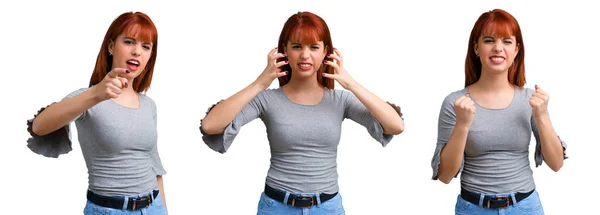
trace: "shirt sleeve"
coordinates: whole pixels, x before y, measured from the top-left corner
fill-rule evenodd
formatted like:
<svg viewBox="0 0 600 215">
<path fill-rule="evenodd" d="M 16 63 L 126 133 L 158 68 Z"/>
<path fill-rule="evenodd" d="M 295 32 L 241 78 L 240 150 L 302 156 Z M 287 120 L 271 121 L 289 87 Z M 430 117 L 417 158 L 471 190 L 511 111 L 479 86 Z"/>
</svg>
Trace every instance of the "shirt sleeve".
<svg viewBox="0 0 600 215">
<path fill-rule="evenodd" d="M 392 139 L 394 135 L 384 134 L 383 129 L 380 123 L 356 97 L 353 93 L 346 91 L 341 91 L 344 102 L 344 117 L 352 120 L 356 122 L 365 127 L 372 138 L 376 140 L 382 144 L 382 146 L 386 146 Z"/>
<path fill-rule="evenodd" d="M 450 95 L 445 98 L 445 99 L 441 107 L 438 120 L 438 135 L 437 142 L 433 157 L 431 163 L 432 168 L 433 172 L 432 180 L 438 180 L 438 175 L 440 160 L 440 156 L 441 152 L 448 142 L 450 136 L 453 131 L 456 121 L 456 115 L 454 111 L 453 103 L 454 101 L 453 97 Z M 462 170 L 464 166 L 464 157 L 461 166 L 459 170 L 454 177 L 457 177 Z"/>
<path fill-rule="evenodd" d="M 51 105 L 55 102 L 47 106 L 42 108 L 37 112 L 32 119 L 27 120 L 27 131 L 29 132 L 30 136 L 27 141 L 27 147 L 33 152 L 41 155 L 47 157 L 58 158 L 62 154 L 66 154 L 72 150 L 72 144 L 70 130 L 70 122 L 64 126 L 51 133 L 41 136 L 34 133 L 32 129 L 33 122 L 38 115 Z M 85 92 L 89 88 L 82 88 L 71 93 L 66 96 L 61 100 L 65 100 Z M 71 121 L 80 120 L 84 118 L 85 112 L 84 112 Z"/>
<path fill-rule="evenodd" d="M 204 132 L 202 128 L 202 120 L 201 120 L 199 129 L 202 135 L 202 139 L 207 146 L 213 150 L 220 153 L 224 153 L 228 150 L 238 133 L 239 133 L 242 126 L 260 117 L 263 111 L 263 103 L 266 102 L 262 97 L 262 92 L 261 92 L 243 108 L 227 126 L 223 133 L 211 135 Z M 207 114 L 211 111 L 213 107 L 217 105 L 219 102 L 210 107 L 206 113 Z"/>
<path fill-rule="evenodd" d="M 156 174 L 154 175 L 160 176 L 164 175 L 167 173 L 162 164 L 158 151 L 158 142 L 157 144 L 152 150 L 150 153 L 152 165 L 152 171 Z M 156 105 L 153 100 L 150 99 L 151 103 L 153 107 L 153 118 L 155 122 L 156 126 L 157 124 L 157 109 Z"/>
</svg>

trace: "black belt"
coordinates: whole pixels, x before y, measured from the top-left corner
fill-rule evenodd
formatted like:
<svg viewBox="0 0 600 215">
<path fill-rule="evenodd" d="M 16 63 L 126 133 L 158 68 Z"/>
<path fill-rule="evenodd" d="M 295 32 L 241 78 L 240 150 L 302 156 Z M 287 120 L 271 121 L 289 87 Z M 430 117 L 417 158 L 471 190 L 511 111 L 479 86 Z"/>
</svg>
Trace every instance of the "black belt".
<svg viewBox="0 0 600 215">
<path fill-rule="evenodd" d="M 499 196 L 493 197 L 485 196 L 483 200 L 483 207 L 490 208 L 506 208 L 510 206 L 515 204 L 517 202 L 513 202 L 511 196 Z M 466 190 L 461 188 L 461 196 L 463 199 L 476 205 L 479 205 L 480 196 L 472 193 Z M 534 189 L 526 193 L 516 193 L 515 196 L 516 201 L 518 202 L 526 198 L 534 192 Z"/>
<path fill-rule="evenodd" d="M 289 194 L 288 200 L 286 204 L 294 207 L 305 208 L 310 208 L 318 203 L 315 196 L 301 196 L 297 194 Z M 285 192 L 280 191 L 269 186 L 270 185 L 265 185 L 265 192 L 264 190 L 265 195 L 280 202 L 284 203 L 285 196 Z M 322 203 L 331 199 L 337 195 L 337 192 L 333 194 L 326 194 L 324 193 L 319 195 L 320 201 Z"/>
<path fill-rule="evenodd" d="M 109 197 L 96 194 L 88 190 L 87 195 L 87 199 L 91 202 L 97 205 L 110 208 L 117 209 L 122 209 L 125 199 L 121 198 Z M 149 195 L 136 197 L 129 197 L 128 199 L 127 210 L 135 210 L 149 207 L 153 201 L 153 199 L 157 197 L 159 193 L 158 189 L 152 192 L 152 196 Z"/>
</svg>

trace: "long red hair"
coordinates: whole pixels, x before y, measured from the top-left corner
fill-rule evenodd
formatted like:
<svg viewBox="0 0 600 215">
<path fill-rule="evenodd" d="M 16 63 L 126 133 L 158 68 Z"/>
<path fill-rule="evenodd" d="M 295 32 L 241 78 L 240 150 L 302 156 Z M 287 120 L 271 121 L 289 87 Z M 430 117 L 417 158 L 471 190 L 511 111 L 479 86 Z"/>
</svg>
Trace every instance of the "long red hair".
<svg viewBox="0 0 600 215">
<path fill-rule="evenodd" d="M 137 93 L 147 91 L 150 86 L 157 54 L 157 42 L 158 38 L 157 30 L 153 22 L 146 14 L 139 12 L 127 12 L 122 14 L 112 22 L 106 33 L 97 58 L 93 73 L 90 79 L 89 86 L 98 84 L 112 68 L 112 58 L 109 54 L 108 48 L 110 43 L 116 41 L 116 38 L 121 34 L 132 37 L 143 42 L 149 42 L 153 43 L 151 55 L 144 69 L 137 78 L 134 79 L 133 84 L 133 88 Z"/>
<path fill-rule="evenodd" d="M 507 78 L 510 83 L 519 87 L 523 87 L 525 83 L 525 75 L 524 58 L 525 52 L 523 40 L 520 27 L 517 21 L 512 15 L 505 11 L 500 9 L 495 9 L 481 15 L 475 24 L 470 35 L 467 54 L 465 64 L 465 87 L 466 87 L 478 81 L 481 75 L 482 64 L 479 58 L 475 53 L 475 45 L 481 36 L 491 36 L 496 38 L 501 37 L 506 37 L 515 36 L 517 44 L 519 50 L 512 64 L 509 68 Z"/>
<path fill-rule="evenodd" d="M 327 55 L 333 53 L 333 47 L 330 32 L 326 23 L 322 18 L 310 12 L 298 12 L 290 17 L 285 23 L 280 35 L 278 45 L 278 53 L 284 53 L 284 48 L 287 44 L 288 41 L 297 42 L 303 44 L 313 44 L 323 40 Z M 322 73 L 326 73 L 333 74 L 334 68 L 324 64 L 323 63 L 317 72 L 317 80 L 319 84 L 330 89 L 334 89 L 334 80 L 322 76 Z M 287 75 L 278 78 L 280 87 L 286 84 L 291 80 L 292 72 L 290 65 L 284 65 L 281 71 L 288 71 Z"/>
</svg>

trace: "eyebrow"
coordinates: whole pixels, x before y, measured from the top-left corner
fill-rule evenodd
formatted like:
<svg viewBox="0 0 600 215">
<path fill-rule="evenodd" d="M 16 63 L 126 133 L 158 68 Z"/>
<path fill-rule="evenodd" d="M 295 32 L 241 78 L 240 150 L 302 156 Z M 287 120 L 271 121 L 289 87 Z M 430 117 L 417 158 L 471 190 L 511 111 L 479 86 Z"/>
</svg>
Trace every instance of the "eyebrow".
<svg viewBox="0 0 600 215">
<path fill-rule="evenodd" d="M 322 46 L 320 44 L 316 43 L 312 44 L 308 44 L 311 46 Z M 302 45 L 304 44 L 298 43 L 291 43 L 291 45 Z"/>
<path fill-rule="evenodd" d="M 123 39 L 130 39 L 136 41 L 137 41 L 137 39 L 132 37 L 126 36 L 124 36 Z M 152 46 L 154 45 L 150 42 L 142 42 L 143 44 L 147 44 Z"/>
</svg>

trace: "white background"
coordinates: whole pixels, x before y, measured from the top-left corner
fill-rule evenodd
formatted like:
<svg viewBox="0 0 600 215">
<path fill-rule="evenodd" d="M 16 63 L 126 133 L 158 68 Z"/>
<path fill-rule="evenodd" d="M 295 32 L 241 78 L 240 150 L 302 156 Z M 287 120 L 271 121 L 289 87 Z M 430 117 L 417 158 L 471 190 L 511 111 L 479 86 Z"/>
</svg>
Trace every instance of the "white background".
<svg viewBox="0 0 600 215">
<path fill-rule="evenodd" d="M 202 141 L 198 126 L 210 105 L 235 93 L 253 81 L 265 67 L 267 53 L 276 46 L 280 31 L 289 16 L 299 11 L 311 11 L 324 18 L 332 33 L 333 44 L 345 56 L 345 67 L 354 78 L 380 97 L 400 105 L 405 116 L 406 130 L 384 148 L 371 138 L 363 127 L 349 120 L 344 123 L 338 158 L 339 184 L 347 214 L 452 214 L 461 183 L 457 178 L 448 185 L 430 179 L 432 171 L 430 165 L 437 137 L 437 120 L 441 103 L 447 94 L 463 87 L 465 58 L 469 34 L 480 13 L 496 8 L 505 9 L 516 17 L 522 28 L 526 53 L 527 88 L 537 84 L 552 95 L 549 104 L 554 129 L 569 145 L 568 158 L 559 172 L 555 173 L 545 165 L 534 169 L 534 177 L 546 214 L 582 214 L 595 208 L 599 187 L 593 174 L 597 172 L 598 143 L 597 86 L 600 43 L 598 11 L 585 1 L 414 1 L 391 4 L 386 1 L 373 0 L 350 3 L 343 1 L 239 1 L 197 3 L 178 1 L 22 1 L 0 2 L 0 62 L 2 103 L 1 107 L 0 161 L 1 169 L 0 214 L 81 214 L 86 201 L 87 173 L 75 131 L 72 152 L 54 159 L 35 154 L 26 147 L 26 122 L 41 107 L 59 100 L 72 91 L 87 86 L 105 32 L 116 17 L 125 11 L 143 11 L 153 19 L 159 31 L 158 57 L 152 87 L 148 94 L 158 105 L 159 129 L 159 152 L 168 173 L 164 177 L 168 208 L 171 214 L 255 214 L 269 164 L 269 149 L 264 125 L 259 119 L 245 125 L 227 154 L 220 154 L 209 149 Z"/>
</svg>

